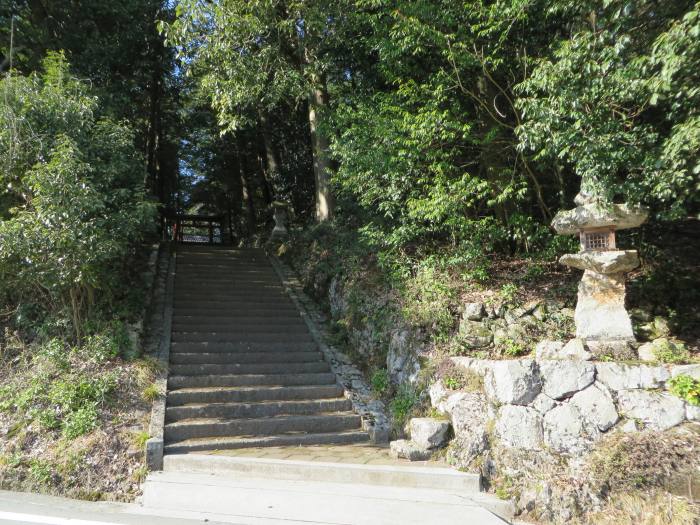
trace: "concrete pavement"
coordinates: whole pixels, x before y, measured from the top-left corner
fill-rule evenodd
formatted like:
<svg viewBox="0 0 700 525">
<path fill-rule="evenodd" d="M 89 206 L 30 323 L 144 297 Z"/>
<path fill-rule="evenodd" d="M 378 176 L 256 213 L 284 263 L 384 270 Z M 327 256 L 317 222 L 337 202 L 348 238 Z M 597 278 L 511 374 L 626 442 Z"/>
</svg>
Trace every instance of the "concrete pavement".
<svg viewBox="0 0 700 525">
<path fill-rule="evenodd" d="M 238 480 L 226 479 L 204 474 L 156 473 L 150 475 L 140 504 L 86 502 L 41 495 L 0 491 L 0 525 L 49 525 L 192 525 L 206 523 L 210 525 L 232 524 L 247 525 L 308 525 L 312 524 L 347 525 L 420 524 L 503 525 L 507 523 L 478 505 L 478 499 L 461 496 L 456 492 L 430 489 L 412 489 L 370 485 L 246 478 Z"/>
<path fill-rule="evenodd" d="M 0 491 L 0 524 L 5 525 L 132 525 L 200 525 L 205 522 L 205 518 L 196 516 L 165 512 L 160 515 L 144 516 L 143 510 L 139 505 L 113 502 L 88 502 L 59 497 L 35 494 L 5 491 Z M 209 520 L 206 525 L 223 525 Z"/>
</svg>

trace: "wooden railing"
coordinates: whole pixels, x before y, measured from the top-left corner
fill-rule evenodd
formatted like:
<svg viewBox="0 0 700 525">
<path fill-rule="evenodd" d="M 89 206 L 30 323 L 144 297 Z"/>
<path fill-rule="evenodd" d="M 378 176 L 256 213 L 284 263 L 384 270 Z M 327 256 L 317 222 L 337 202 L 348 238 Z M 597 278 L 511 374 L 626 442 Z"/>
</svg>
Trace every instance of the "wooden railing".
<svg viewBox="0 0 700 525">
<path fill-rule="evenodd" d="M 224 216 L 186 215 L 175 215 L 168 218 L 171 240 L 184 243 L 215 244 L 223 244 L 225 239 L 225 228 Z"/>
</svg>

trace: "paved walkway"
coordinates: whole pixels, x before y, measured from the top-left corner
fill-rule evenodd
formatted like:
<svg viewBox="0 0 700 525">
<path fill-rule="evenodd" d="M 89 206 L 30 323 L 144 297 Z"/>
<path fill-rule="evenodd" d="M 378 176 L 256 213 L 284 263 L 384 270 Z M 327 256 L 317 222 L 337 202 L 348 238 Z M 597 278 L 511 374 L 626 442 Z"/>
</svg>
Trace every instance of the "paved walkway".
<svg viewBox="0 0 700 525">
<path fill-rule="evenodd" d="M 481 507 L 478 502 L 450 491 L 412 489 L 358 485 L 253 479 L 221 481 L 211 476 L 186 474 L 161 474 L 151 481 L 150 492 L 144 505 L 100 502 L 87 502 L 42 495 L 0 491 L 0 525 L 188 525 L 202 524 L 213 525 L 233 524 L 242 525 L 438 525 L 502 525 L 506 523 Z"/>
<path fill-rule="evenodd" d="M 483 507 L 478 493 L 467 496 L 461 491 L 382 486 L 376 485 L 283 480 L 247 477 L 224 479 L 213 475 L 163 472 L 150 475 L 144 490 L 144 510 L 150 513 L 163 509 L 179 508 L 183 513 L 225 523 L 268 524 L 386 525 L 502 525 L 506 523 Z"/>
<path fill-rule="evenodd" d="M 138 505 L 112 502 L 89 502 L 45 495 L 4 491 L 0 491 L 0 525 L 7 525 L 134 525 L 201 525 L 204 520 L 200 517 L 185 513 L 163 513 L 144 516 L 144 509 Z M 225 522 L 208 521 L 207 525 L 220 525 Z"/>
</svg>

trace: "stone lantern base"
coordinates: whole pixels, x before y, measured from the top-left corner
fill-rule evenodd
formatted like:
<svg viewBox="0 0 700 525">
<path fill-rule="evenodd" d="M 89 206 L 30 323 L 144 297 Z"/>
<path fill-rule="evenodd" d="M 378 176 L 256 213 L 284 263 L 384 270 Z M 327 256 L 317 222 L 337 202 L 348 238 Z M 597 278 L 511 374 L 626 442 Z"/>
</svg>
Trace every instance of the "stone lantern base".
<svg viewBox="0 0 700 525">
<path fill-rule="evenodd" d="M 578 299 L 575 314 L 576 336 L 587 341 L 635 341 L 631 320 L 625 308 L 625 273 L 637 267 L 639 263 L 637 252 L 633 250 L 624 251 L 584 252 L 577 254 L 568 254 L 561 257 L 560 262 L 565 265 L 585 270 L 578 288 Z"/>
</svg>

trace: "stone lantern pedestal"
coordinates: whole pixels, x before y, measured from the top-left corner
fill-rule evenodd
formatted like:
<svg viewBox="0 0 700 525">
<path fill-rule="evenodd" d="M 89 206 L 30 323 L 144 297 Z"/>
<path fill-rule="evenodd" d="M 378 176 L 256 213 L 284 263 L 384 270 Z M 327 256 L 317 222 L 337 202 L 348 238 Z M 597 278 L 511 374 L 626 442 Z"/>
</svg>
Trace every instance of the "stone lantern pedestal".
<svg viewBox="0 0 700 525">
<path fill-rule="evenodd" d="M 552 225 L 559 235 L 579 235 L 581 240 L 581 251 L 576 254 L 566 254 L 559 259 L 562 264 L 585 271 L 578 288 L 578 298 L 575 314 L 576 336 L 584 340 L 598 342 L 635 341 L 631 321 L 625 307 L 625 274 L 640 265 L 636 250 L 617 250 L 615 240 L 615 231 L 639 226 L 646 220 L 647 214 L 645 210 L 621 204 L 604 204 L 580 195 L 576 198 L 577 207 L 571 210 L 561 211 L 555 216 Z"/>
</svg>

